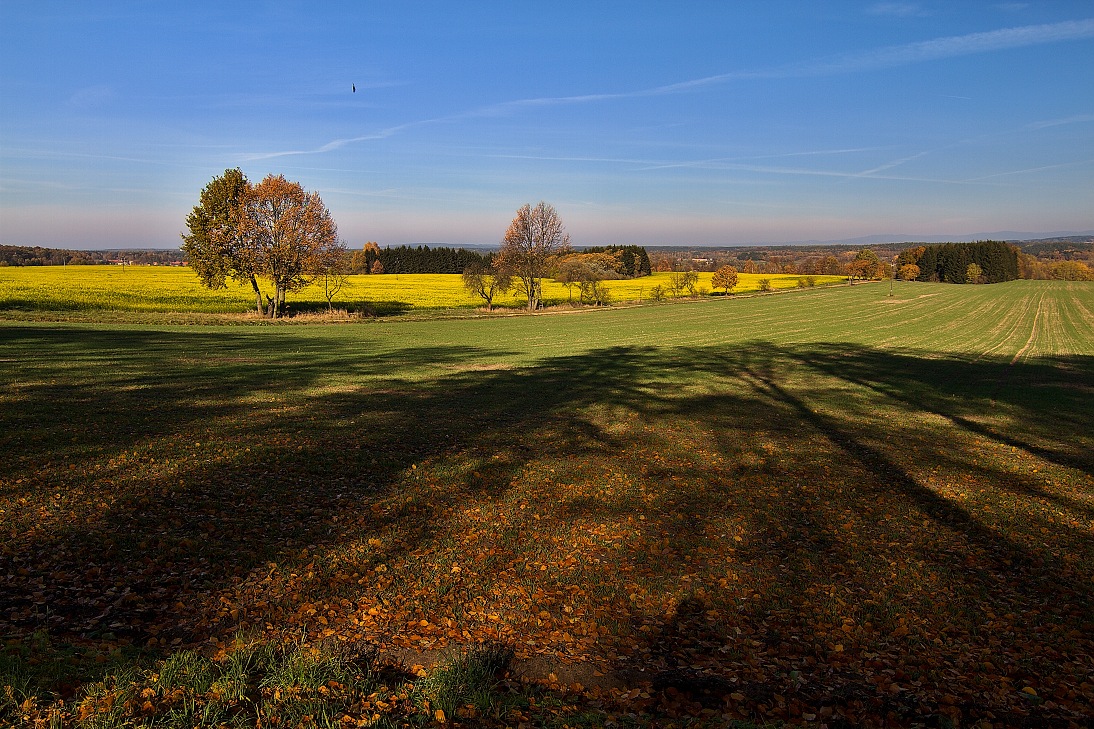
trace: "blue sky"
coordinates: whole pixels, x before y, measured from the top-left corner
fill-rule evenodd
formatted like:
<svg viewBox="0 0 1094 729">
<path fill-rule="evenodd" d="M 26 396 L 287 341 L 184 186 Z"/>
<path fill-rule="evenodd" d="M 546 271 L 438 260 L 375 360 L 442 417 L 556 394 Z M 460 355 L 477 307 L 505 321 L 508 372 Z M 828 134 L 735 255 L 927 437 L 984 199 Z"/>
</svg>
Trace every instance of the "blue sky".
<svg viewBox="0 0 1094 729">
<path fill-rule="evenodd" d="M 0 2 L 0 243 L 88 248 L 177 246 L 186 215 L 211 177 L 237 165 L 255 182 L 270 173 L 281 173 L 320 193 L 348 244 L 496 244 L 519 205 L 545 200 L 556 206 L 576 244 L 617 243 L 718 245 L 849 238 L 868 234 L 961 235 L 1004 230 L 1039 232 L 1094 229 L 1094 2 L 620 2 L 86 3 Z"/>
</svg>

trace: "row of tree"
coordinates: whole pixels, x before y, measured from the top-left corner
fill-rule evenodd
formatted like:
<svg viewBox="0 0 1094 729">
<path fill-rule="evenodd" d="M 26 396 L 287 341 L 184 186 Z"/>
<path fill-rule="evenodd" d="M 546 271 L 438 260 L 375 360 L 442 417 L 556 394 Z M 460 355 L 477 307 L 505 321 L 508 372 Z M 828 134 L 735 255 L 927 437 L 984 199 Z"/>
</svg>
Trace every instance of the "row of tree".
<svg viewBox="0 0 1094 729">
<path fill-rule="evenodd" d="M 1024 279 L 1089 281 L 1094 280 L 1094 265 L 1079 260 L 1065 259 L 1058 259 L 1042 260 L 1032 255 L 1020 252 L 1018 256 L 1018 260 L 1020 277 Z"/>
<path fill-rule="evenodd" d="M 349 273 L 359 274 L 402 273 L 459 274 L 472 265 L 480 264 L 488 260 L 490 255 L 462 248 L 418 246 L 416 247 L 404 246 L 381 248 L 377 243 L 369 241 L 359 250 L 352 251 L 348 264 Z"/>
<path fill-rule="evenodd" d="M 466 287 L 483 298 L 489 308 L 496 294 L 516 288 L 532 311 L 542 305 L 542 279 L 550 275 L 580 290 L 582 299 L 606 304 L 606 289 L 600 284 L 604 279 L 649 274 L 649 260 L 643 248 L 617 246 L 575 253 L 556 210 L 545 202 L 521 207 L 505 233 L 500 251 L 490 256 L 463 249 L 416 247 L 381 248 L 373 241 L 351 255 L 338 239 L 336 224 L 317 193 L 308 193 L 297 183 L 272 175 L 253 185 L 237 167 L 212 180 L 201 192 L 200 201 L 187 218 L 188 233 L 184 234 L 182 249 L 202 283 L 212 289 L 225 287 L 228 278 L 253 288 L 256 311 L 274 318 L 281 314 L 287 293 L 299 289 L 321 277 L 328 303 L 345 284 L 347 273 L 463 273 Z M 261 281 L 272 283 L 272 294 L 263 291 Z"/>
<path fill-rule="evenodd" d="M 1020 277 L 1018 252 L 1015 247 L 999 241 L 979 241 L 972 243 L 951 243 L 921 246 L 906 249 L 899 254 L 896 262 L 899 278 L 954 283 L 995 283 L 1014 280 Z"/>
<path fill-rule="evenodd" d="M 178 250 L 126 250 L 118 249 L 94 251 L 65 249 L 35 246 L 0 245 L 0 266 L 53 266 L 76 265 L 183 265 L 183 253 Z"/>
<path fill-rule="evenodd" d="M 727 265 L 734 267 L 741 273 L 762 274 L 847 275 L 847 267 L 857 254 L 857 249 L 843 249 L 830 252 L 804 247 L 799 250 L 788 250 L 784 245 L 768 249 L 748 248 L 739 250 L 713 249 L 657 250 L 650 253 L 652 271 L 659 272 L 688 271 L 713 272 Z M 895 255 L 895 251 L 879 250 L 879 257 Z"/>
<path fill-rule="evenodd" d="M 204 285 L 213 289 L 224 288 L 229 278 L 252 287 L 258 314 L 276 318 L 282 313 L 287 293 L 302 288 L 319 276 L 330 275 L 340 283 L 347 249 L 338 239 L 335 222 L 317 193 L 307 193 L 299 183 L 286 180 L 283 176 L 270 175 L 253 185 L 237 167 L 212 180 L 202 191 L 200 201 L 187 218 L 188 233 L 183 235 L 183 248 L 190 265 Z M 263 289 L 259 281 L 270 282 L 272 295 Z"/>
<path fill-rule="evenodd" d="M 487 253 L 462 248 L 418 246 L 412 247 L 406 245 L 382 248 L 376 243 L 369 241 L 361 249 L 350 252 L 347 270 L 351 274 L 414 273 L 458 274 L 466 270 L 487 264 L 494 258 L 494 253 Z M 605 254 L 606 257 L 598 259 L 591 257 L 584 259 L 585 263 L 601 267 L 607 265 L 603 278 L 632 278 L 652 274 L 649 255 L 643 247 L 635 245 L 620 246 L 619 245 L 586 247 L 580 254 Z M 599 260 L 599 264 L 592 263 Z"/>
</svg>

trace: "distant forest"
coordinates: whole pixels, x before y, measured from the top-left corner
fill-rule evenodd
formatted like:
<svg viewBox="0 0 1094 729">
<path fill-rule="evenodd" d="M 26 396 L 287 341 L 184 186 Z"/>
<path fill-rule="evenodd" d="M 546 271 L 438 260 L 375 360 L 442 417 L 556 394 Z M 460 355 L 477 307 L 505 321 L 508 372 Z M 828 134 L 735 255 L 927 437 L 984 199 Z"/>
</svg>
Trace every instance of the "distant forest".
<svg viewBox="0 0 1094 729">
<path fill-rule="evenodd" d="M 1094 239 L 1085 236 L 1024 241 L 930 244 L 913 242 L 874 245 L 869 248 L 886 267 L 892 262 L 898 270 L 901 265 L 916 262 L 927 249 L 933 249 L 924 268 L 914 276 L 921 280 L 966 281 L 969 263 L 977 263 L 983 272 L 985 266 L 979 261 L 982 255 L 992 273 L 992 280 L 1041 279 L 1094 280 Z M 846 275 L 849 266 L 864 247 L 856 245 L 825 244 L 727 247 L 650 247 L 650 257 L 654 271 L 714 271 L 729 264 L 744 273 L 823 275 Z M 955 272 L 964 257 L 969 257 L 960 273 Z M 1017 273 L 1012 269 L 1012 260 L 1016 261 Z"/>
<path fill-rule="evenodd" d="M 620 263 L 616 272 L 622 276 L 633 277 L 647 276 L 653 272 L 650 258 L 645 248 L 637 245 L 610 245 L 608 246 L 597 246 L 584 248 L 581 252 L 586 253 L 606 253 L 616 255 Z"/>
<path fill-rule="evenodd" d="M 94 251 L 6 245 L 0 245 L 0 266 L 97 265 L 184 265 L 184 257 L 182 251 L 177 249 L 163 250 L 123 250 L 119 249 Z"/>
<path fill-rule="evenodd" d="M 964 280 L 958 271 L 963 256 L 974 256 L 964 263 L 976 262 L 991 280 L 1009 280 L 1013 275 L 1010 256 L 997 246 L 1003 246 L 1016 256 L 1018 278 L 1094 280 L 1094 238 L 1077 236 L 1026 241 L 996 242 L 988 255 L 986 248 L 977 254 L 961 247 L 983 244 L 931 244 L 910 242 L 869 246 L 881 262 L 908 263 L 912 251 L 916 262 L 928 255 L 917 277 L 930 280 Z M 843 275 L 862 247 L 855 245 L 790 245 L 723 247 L 647 247 L 632 245 L 586 247 L 580 251 L 618 253 L 621 276 L 634 277 L 660 271 L 715 271 L 728 264 L 745 273 L 787 273 L 809 275 Z M 493 254 L 492 250 L 420 246 L 382 247 L 371 241 L 361 248 L 348 250 L 347 266 L 352 273 L 460 273 L 474 263 L 488 261 Z M 112 250 L 92 251 L 1 245 L 0 266 L 140 264 L 145 265 L 184 265 L 185 259 L 181 250 Z"/>
<path fill-rule="evenodd" d="M 382 248 L 374 242 L 369 242 L 361 249 L 349 251 L 349 272 L 357 274 L 411 274 L 420 273 L 443 274 L 459 274 L 471 265 L 489 260 L 490 254 L 461 248 L 419 246 L 415 247 L 403 246 Z"/>
<path fill-rule="evenodd" d="M 917 266 L 920 272 L 916 279 L 922 281 L 939 281 L 949 283 L 967 283 L 969 267 L 972 263 L 979 267 L 978 278 L 984 283 L 996 283 L 1019 279 L 1018 249 L 1000 241 L 979 241 L 974 243 L 950 243 L 922 246 L 906 249 L 898 257 L 898 265 L 904 262 Z"/>
<path fill-rule="evenodd" d="M 382 248 L 374 242 L 369 242 L 361 249 L 349 251 L 349 271 L 356 274 L 405 273 L 459 274 L 471 266 L 489 262 L 494 253 L 459 248 L 419 246 L 415 247 L 405 246 Z M 627 246 L 600 246 L 581 249 L 585 253 L 608 253 L 617 255 L 619 266 L 616 272 L 621 276 L 635 277 L 651 274 L 650 256 L 642 246 L 631 245 Z"/>
</svg>

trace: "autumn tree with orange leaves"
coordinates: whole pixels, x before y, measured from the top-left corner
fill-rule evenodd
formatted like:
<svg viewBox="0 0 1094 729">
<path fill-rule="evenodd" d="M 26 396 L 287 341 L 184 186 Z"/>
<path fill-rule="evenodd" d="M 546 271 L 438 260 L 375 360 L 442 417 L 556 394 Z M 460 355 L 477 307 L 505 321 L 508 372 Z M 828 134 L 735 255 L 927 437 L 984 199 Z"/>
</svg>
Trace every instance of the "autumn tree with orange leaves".
<svg viewBox="0 0 1094 729">
<path fill-rule="evenodd" d="M 729 295 L 729 290 L 735 287 L 738 282 L 738 273 L 735 267 L 726 265 L 720 268 L 716 271 L 712 278 L 712 286 L 715 288 L 724 288 L 726 297 Z"/>
<path fill-rule="evenodd" d="M 542 304 L 541 279 L 548 275 L 552 257 L 568 249 L 570 240 L 556 210 L 548 203 L 542 201 L 534 207 L 528 204 L 521 207 L 506 232 L 496 262 L 499 268 L 509 273 L 518 291 L 526 298 L 528 311 L 533 311 Z"/>
<path fill-rule="evenodd" d="M 183 249 L 203 284 L 212 289 L 223 288 L 228 277 L 243 283 L 250 283 L 255 294 L 257 312 L 276 319 L 283 313 L 287 293 L 301 289 L 322 272 L 332 257 L 342 255 L 345 247 L 338 241 L 334 220 L 318 194 L 305 192 L 302 186 L 279 175 L 270 175 L 256 185 L 252 185 L 239 169 L 234 169 L 211 181 L 202 192 L 200 203 L 186 219 L 191 233 L 183 235 Z M 259 284 L 259 278 L 271 281 L 274 295 L 264 294 Z"/>
</svg>

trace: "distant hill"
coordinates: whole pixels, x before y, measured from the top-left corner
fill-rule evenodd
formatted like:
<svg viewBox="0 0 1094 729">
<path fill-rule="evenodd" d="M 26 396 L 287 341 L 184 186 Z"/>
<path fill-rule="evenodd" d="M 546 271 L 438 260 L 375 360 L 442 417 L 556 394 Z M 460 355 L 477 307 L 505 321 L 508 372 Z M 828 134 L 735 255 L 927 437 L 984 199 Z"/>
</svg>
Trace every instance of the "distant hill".
<svg viewBox="0 0 1094 729">
<path fill-rule="evenodd" d="M 878 234 L 845 239 L 821 240 L 812 240 L 789 242 L 785 245 L 808 245 L 812 246 L 835 245 L 867 246 L 885 244 L 965 242 L 972 242 L 984 240 L 993 240 L 1017 243 L 1052 240 L 1069 240 L 1073 239 L 1086 240 L 1094 237 L 1094 229 L 1085 231 L 1059 231 L 1044 233 L 1038 233 L 1011 231 L 1001 231 L 960 235 Z"/>
<path fill-rule="evenodd" d="M 1090 258 L 1094 250 L 1094 236 L 1067 236 L 1063 237 L 1015 242 L 1023 252 L 1040 258 L 1068 260 Z"/>
</svg>

